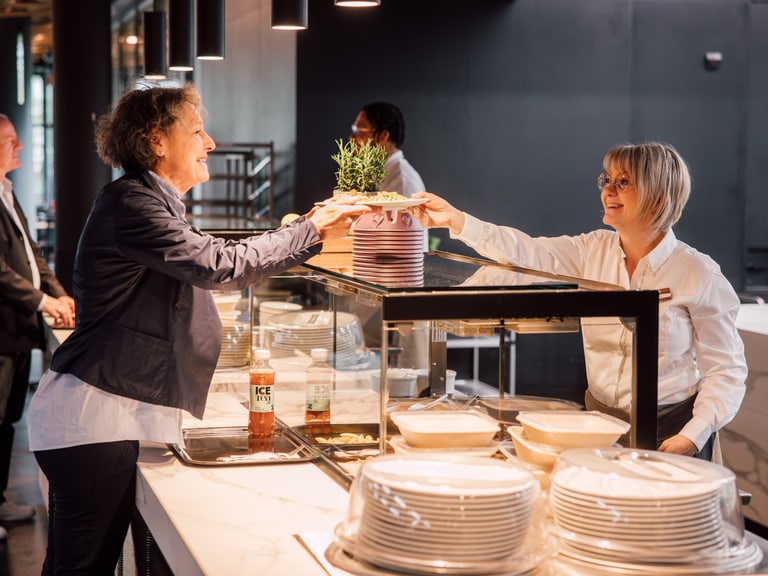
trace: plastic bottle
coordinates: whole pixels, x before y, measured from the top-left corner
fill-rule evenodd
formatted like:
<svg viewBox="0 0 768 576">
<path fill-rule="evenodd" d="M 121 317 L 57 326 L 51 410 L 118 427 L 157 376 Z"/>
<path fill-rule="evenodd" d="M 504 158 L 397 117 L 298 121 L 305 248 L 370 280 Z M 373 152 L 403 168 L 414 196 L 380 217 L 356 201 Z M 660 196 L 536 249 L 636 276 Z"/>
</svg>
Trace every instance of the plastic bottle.
<svg viewBox="0 0 768 576">
<path fill-rule="evenodd" d="M 323 348 L 311 349 L 311 356 L 312 362 L 306 371 L 306 399 L 305 424 L 315 433 L 322 432 L 323 427 L 330 429 L 331 413 L 331 390 L 333 382 L 333 370 L 327 362 L 328 352 Z"/>
<path fill-rule="evenodd" d="M 250 400 L 248 430 L 249 437 L 265 438 L 274 435 L 275 417 L 274 408 L 275 404 L 274 397 L 274 386 L 275 372 L 269 364 L 270 354 L 269 350 L 263 349 L 253 349 L 251 366 L 249 370 L 250 394 Z"/>
</svg>

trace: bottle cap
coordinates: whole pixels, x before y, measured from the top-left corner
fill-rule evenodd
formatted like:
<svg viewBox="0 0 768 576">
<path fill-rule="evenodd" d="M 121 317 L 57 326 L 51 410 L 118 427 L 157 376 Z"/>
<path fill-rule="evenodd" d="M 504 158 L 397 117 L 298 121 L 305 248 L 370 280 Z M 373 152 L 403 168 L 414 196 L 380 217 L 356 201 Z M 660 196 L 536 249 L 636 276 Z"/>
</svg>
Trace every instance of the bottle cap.
<svg viewBox="0 0 768 576">
<path fill-rule="evenodd" d="M 327 360 L 328 354 L 327 349 L 321 348 L 315 348 L 311 350 L 310 356 L 314 360 L 320 360 L 324 361 Z"/>
<path fill-rule="evenodd" d="M 266 349 L 254 349 L 253 352 L 254 358 L 258 360 L 266 360 L 270 359 L 270 351 Z"/>
</svg>

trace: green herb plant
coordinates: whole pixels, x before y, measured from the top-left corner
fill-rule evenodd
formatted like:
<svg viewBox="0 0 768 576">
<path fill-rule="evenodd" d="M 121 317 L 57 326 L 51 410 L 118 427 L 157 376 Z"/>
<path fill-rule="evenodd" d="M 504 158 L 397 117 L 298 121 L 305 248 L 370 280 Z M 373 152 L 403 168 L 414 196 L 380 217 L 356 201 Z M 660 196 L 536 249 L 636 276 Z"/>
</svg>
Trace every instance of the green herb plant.
<svg viewBox="0 0 768 576">
<path fill-rule="evenodd" d="M 381 145 L 369 140 L 363 142 L 352 140 L 345 141 L 340 139 L 336 141 L 339 151 L 331 157 L 338 164 L 338 169 L 335 174 L 337 182 L 336 191 L 350 191 L 355 190 L 359 193 L 367 193 L 376 192 L 385 175 L 384 166 L 388 156 L 386 149 Z"/>
</svg>

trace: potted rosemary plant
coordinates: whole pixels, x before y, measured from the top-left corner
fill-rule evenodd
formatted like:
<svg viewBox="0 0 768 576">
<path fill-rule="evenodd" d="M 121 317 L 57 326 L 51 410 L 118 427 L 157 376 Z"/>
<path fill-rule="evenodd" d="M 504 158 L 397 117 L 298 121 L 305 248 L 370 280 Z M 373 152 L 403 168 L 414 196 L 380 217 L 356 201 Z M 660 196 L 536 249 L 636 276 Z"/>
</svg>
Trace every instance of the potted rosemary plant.
<svg viewBox="0 0 768 576">
<path fill-rule="evenodd" d="M 364 194 L 376 192 L 385 175 L 384 166 L 388 156 L 386 149 L 381 145 L 369 140 L 364 142 L 336 140 L 339 152 L 331 156 L 337 164 L 339 169 L 335 173 L 337 182 L 334 195 L 352 193 Z"/>
</svg>

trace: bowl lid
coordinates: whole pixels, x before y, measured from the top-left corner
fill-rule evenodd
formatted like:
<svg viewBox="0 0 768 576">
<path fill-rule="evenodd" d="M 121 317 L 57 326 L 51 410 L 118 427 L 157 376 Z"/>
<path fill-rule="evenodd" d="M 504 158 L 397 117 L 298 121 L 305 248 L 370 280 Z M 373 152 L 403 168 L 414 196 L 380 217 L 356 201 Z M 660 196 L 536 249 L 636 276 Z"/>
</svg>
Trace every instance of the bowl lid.
<svg viewBox="0 0 768 576">
<path fill-rule="evenodd" d="M 629 423 L 598 411 L 564 410 L 543 410 L 539 411 L 522 411 L 517 414 L 516 419 L 525 426 L 544 432 L 574 434 L 615 434 L 619 436 L 626 433 L 632 427 Z"/>
</svg>

